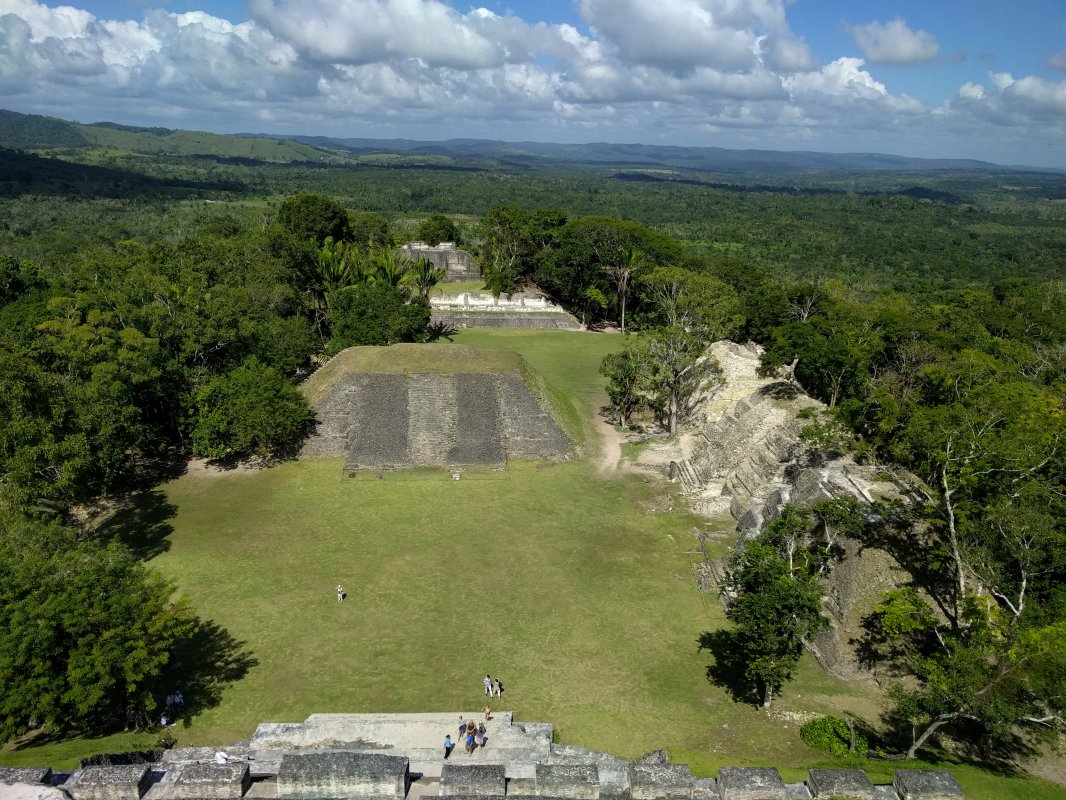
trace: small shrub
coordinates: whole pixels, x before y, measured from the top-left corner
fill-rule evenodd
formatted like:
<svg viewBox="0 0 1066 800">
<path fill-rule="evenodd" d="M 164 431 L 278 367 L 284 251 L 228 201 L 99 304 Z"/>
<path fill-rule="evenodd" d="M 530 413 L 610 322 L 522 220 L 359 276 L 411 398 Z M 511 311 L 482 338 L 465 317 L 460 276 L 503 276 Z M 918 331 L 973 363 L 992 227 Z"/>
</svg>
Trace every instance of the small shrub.
<svg viewBox="0 0 1066 800">
<path fill-rule="evenodd" d="M 164 731 L 155 741 L 155 747 L 164 750 L 172 749 L 177 743 L 176 737 L 168 731 Z"/>
<path fill-rule="evenodd" d="M 844 719 L 834 716 L 823 716 L 806 723 L 801 728 L 800 735 L 803 741 L 810 746 L 828 753 L 835 757 L 851 757 L 860 756 L 867 751 L 868 745 L 867 741 L 860 731 L 856 730 L 854 753 L 850 750 L 851 736 L 848 726 Z"/>
</svg>

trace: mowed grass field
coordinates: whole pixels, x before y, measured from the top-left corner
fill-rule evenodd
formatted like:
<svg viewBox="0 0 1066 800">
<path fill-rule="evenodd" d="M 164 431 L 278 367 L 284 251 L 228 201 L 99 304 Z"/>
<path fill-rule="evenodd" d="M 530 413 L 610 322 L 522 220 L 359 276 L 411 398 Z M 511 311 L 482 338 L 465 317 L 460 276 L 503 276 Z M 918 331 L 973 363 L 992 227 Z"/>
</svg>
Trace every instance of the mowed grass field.
<svg viewBox="0 0 1066 800">
<path fill-rule="evenodd" d="M 720 765 L 775 765 L 790 779 L 800 779 L 811 766 L 833 766 L 798 739 L 803 714 L 846 710 L 874 720 L 880 701 L 868 688 L 832 679 L 808 659 L 769 713 L 741 702 L 707 680 L 708 655 L 697 650 L 700 632 L 726 624 L 716 598 L 700 596 L 693 577 L 696 520 L 664 485 L 629 474 L 596 475 L 594 409 L 606 401 L 597 367 L 602 355 L 622 345 L 619 336 L 580 333 L 478 330 L 459 333 L 457 344 L 519 351 L 584 413 L 587 458 L 557 465 L 512 464 L 506 472 L 474 472 L 457 483 L 439 469 L 347 478 L 339 460 L 290 462 L 258 472 L 190 473 L 162 487 L 155 496 L 165 533 L 150 564 L 172 579 L 201 615 L 227 631 L 255 663 L 243 678 L 227 686 L 218 705 L 172 728 L 180 745 L 218 744 L 249 738 L 257 723 L 299 721 L 314 712 L 474 711 L 485 703 L 480 680 L 487 671 L 503 679 L 505 696 L 492 704 L 521 720 L 553 722 L 560 740 L 632 758 L 663 746 L 709 775 Z M 53 742 L 0 753 L 1 763 L 71 765 L 82 755 L 151 744 L 148 734 Z M 1031 781 L 995 778 L 966 767 L 959 773 L 971 797 L 1061 797 L 1061 790 Z M 345 603 L 336 600 L 337 583 L 348 591 Z"/>
</svg>

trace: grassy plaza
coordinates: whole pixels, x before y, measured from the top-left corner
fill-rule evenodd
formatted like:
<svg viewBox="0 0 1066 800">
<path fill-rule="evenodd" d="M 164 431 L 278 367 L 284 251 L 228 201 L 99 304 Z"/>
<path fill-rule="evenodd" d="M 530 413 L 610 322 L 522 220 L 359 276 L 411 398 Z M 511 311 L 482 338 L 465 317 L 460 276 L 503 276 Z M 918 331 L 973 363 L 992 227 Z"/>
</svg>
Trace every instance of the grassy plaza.
<svg viewBox="0 0 1066 800">
<path fill-rule="evenodd" d="M 835 680 L 805 656 L 800 673 L 768 712 L 740 702 L 707 679 L 708 655 L 697 650 L 700 632 L 726 624 L 717 598 L 700 596 L 693 578 L 696 519 L 662 485 L 622 472 L 603 477 L 596 473 L 594 411 L 605 399 L 597 369 L 600 357 L 622 343 L 618 336 L 560 332 L 478 330 L 457 334 L 456 344 L 519 351 L 584 417 L 584 457 L 556 465 L 517 463 L 504 472 L 472 472 L 456 483 L 441 469 L 344 477 L 339 460 L 292 461 L 259 472 L 189 472 L 145 497 L 119 533 L 187 596 L 201 617 L 228 631 L 248 664 L 246 675 L 224 686 L 218 703 L 171 729 L 181 745 L 219 744 L 248 738 L 259 721 L 300 721 L 313 712 L 475 711 L 485 703 L 480 680 L 487 671 L 501 678 L 506 689 L 498 710 L 512 711 L 516 719 L 553 722 L 559 740 L 634 758 L 659 747 L 711 774 L 720 765 L 775 765 L 788 778 L 831 763 L 801 742 L 797 731 L 807 715 L 847 711 L 876 722 L 880 700 L 871 688 Z M 0 763 L 69 765 L 85 754 L 142 745 L 152 737 L 144 733 L 51 742 L 3 752 Z M 990 775 L 951 764 L 971 797 L 1056 797 L 1051 786 Z M 887 776 L 895 764 L 870 761 L 871 775 L 883 764 Z M 333 590 L 342 583 L 348 598 L 340 604 Z"/>
</svg>

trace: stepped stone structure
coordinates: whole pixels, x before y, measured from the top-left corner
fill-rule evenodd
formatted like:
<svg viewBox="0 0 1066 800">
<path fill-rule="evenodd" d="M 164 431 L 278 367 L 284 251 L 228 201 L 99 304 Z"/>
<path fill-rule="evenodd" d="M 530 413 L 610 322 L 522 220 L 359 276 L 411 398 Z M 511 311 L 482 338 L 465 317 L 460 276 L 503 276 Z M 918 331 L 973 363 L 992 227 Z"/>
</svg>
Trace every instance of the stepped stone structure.
<svg viewBox="0 0 1066 800">
<path fill-rule="evenodd" d="M 693 776 L 686 765 L 633 762 L 576 746 L 554 744 L 551 724 L 514 722 L 507 713 L 488 721 L 486 746 L 468 755 L 459 748 L 445 761 L 442 747 L 445 734 L 455 734 L 459 718 L 478 718 L 476 714 L 447 714 L 315 714 L 302 723 L 260 725 L 250 741 L 225 746 L 228 763 L 215 764 L 213 748 L 179 748 L 165 751 L 159 763 L 122 767 L 88 767 L 70 772 L 35 769 L 0 769 L 0 800 L 178 800 L 400 800 L 433 797 L 507 800 L 787 800 L 806 798 L 849 800 L 962 800 L 963 792 L 950 772 L 898 770 L 892 784 L 876 785 L 860 770 L 811 770 L 807 782 L 785 783 L 775 768 L 721 768 L 716 779 Z"/>
<path fill-rule="evenodd" d="M 463 292 L 455 294 L 435 295 L 430 298 L 431 312 L 431 323 L 444 325 L 457 329 L 466 327 L 527 328 L 546 330 L 582 330 L 583 326 L 575 317 L 542 295 L 533 293 L 519 293 L 497 296 L 483 292 Z"/>
<path fill-rule="evenodd" d="M 455 242 L 442 242 L 435 246 L 419 241 L 412 241 L 400 248 L 400 254 L 404 257 L 414 260 L 425 259 L 436 267 L 445 269 L 448 281 L 476 280 L 480 278 L 480 268 L 468 251 L 457 248 Z"/>
<path fill-rule="evenodd" d="M 303 447 L 301 457 L 344 457 L 346 471 L 403 469 L 418 466 L 460 467 L 472 465 L 505 466 L 508 459 L 565 460 L 571 443 L 549 412 L 533 394 L 517 366 L 511 371 L 364 372 L 334 369 L 327 394 L 314 403 L 319 426 Z M 346 350 L 334 359 L 344 362 Z M 333 361 L 319 372 L 332 370 Z M 477 362 L 465 366 L 477 369 Z"/>
<path fill-rule="evenodd" d="M 741 541 L 759 534 L 785 503 L 804 505 L 832 497 L 851 497 L 868 506 L 874 500 L 889 499 L 911 502 L 911 489 L 875 465 L 859 465 L 846 457 L 814 465 L 806 458 L 807 450 L 800 438 L 800 430 L 813 421 L 808 416 L 826 408 L 789 381 L 757 375 L 761 348 L 722 340 L 709 348 L 721 367 L 723 379 L 699 405 L 695 420 L 687 426 L 677 441 L 650 446 L 640 457 L 639 465 L 672 475 L 696 512 L 711 519 L 733 518 Z M 861 671 L 846 632 L 857 630 L 861 617 L 870 607 L 862 598 L 878 595 L 905 579 L 905 573 L 889 554 L 846 538 L 841 543 L 846 556 L 830 575 L 826 606 L 832 625 L 810 645 L 824 668 L 845 679 Z"/>
</svg>

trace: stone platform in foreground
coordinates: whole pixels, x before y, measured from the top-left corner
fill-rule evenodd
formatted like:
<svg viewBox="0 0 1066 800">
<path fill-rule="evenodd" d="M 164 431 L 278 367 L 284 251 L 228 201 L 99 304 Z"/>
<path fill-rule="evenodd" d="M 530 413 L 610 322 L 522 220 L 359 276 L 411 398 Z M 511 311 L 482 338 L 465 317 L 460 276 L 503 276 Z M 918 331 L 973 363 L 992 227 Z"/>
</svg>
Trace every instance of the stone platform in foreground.
<svg viewBox="0 0 1066 800">
<path fill-rule="evenodd" d="M 486 746 L 468 754 L 457 737 L 460 718 L 484 722 L 483 714 L 460 712 L 437 714 L 315 714 L 302 723 L 261 723 L 250 741 L 224 746 L 230 761 L 215 764 L 215 748 L 176 748 L 164 752 L 159 763 L 122 766 L 89 766 L 67 774 L 44 768 L 0 768 L 0 800 L 262 800 L 412 800 L 423 797 L 488 800 L 530 798 L 573 800 L 784 800 L 811 798 L 847 800 L 960 800 L 964 794 L 950 772 L 898 770 L 891 785 L 875 785 L 859 770 L 812 770 L 806 782 L 786 784 L 774 768 L 721 768 L 716 779 L 695 777 L 685 765 L 668 764 L 652 755 L 637 763 L 579 747 L 554 743 L 551 724 L 514 722 L 509 713 L 496 713 L 488 723 Z M 443 743 L 446 733 L 457 743 L 449 758 L 444 758 Z"/>
</svg>

